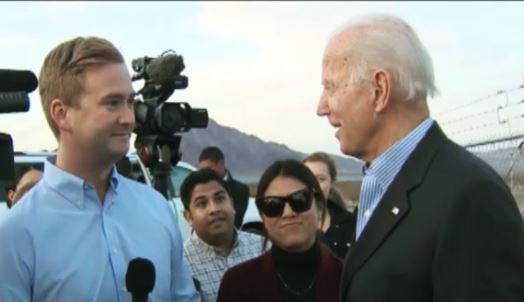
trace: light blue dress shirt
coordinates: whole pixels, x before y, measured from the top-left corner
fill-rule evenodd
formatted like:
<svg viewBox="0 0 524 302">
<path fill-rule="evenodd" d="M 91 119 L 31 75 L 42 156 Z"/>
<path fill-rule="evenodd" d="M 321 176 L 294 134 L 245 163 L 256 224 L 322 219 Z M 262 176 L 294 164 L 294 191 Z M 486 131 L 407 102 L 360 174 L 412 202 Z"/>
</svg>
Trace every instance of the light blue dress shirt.
<svg viewBox="0 0 524 302">
<path fill-rule="evenodd" d="M 188 265 L 183 256 L 183 245 L 176 218 L 170 211 L 163 196 L 149 187 L 121 176 L 113 167 L 111 174 L 110 185 L 103 204 L 99 201 L 94 187 L 79 178 L 60 169 L 46 160 L 43 179 L 16 204 L 0 224 L 0 301 L 29 301 L 48 302 L 95 301 L 131 301 L 131 295 L 125 290 L 125 276 L 129 261 L 136 257 L 147 258 L 153 262 L 156 272 L 156 282 L 148 301 L 197 301 L 199 296 L 194 287 Z"/>
<path fill-rule="evenodd" d="M 414 129 L 370 163 L 369 167 L 364 166 L 363 170 L 364 176 L 357 216 L 356 240 L 357 241 L 378 204 L 400 170 L 410 155 L 425 135 L 433 123 L 432 118 L 427 118 Z"/>
</svg>

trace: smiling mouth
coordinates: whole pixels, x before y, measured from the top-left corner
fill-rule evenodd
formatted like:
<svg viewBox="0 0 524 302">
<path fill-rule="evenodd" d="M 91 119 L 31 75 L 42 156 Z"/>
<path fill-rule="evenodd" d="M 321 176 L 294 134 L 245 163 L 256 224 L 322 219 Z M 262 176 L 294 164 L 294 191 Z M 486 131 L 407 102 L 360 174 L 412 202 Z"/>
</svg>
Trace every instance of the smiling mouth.
<svg viewBox="0 0 524 302">
<path fill-rule="evenodd" d="M 291 223 L 287 223 L 281 226 L 282 230 L 283 229 L 290 227 L 296 227 L 300 225 L 300 223 L 298 222 L 295 222 Z"/>
</svg>

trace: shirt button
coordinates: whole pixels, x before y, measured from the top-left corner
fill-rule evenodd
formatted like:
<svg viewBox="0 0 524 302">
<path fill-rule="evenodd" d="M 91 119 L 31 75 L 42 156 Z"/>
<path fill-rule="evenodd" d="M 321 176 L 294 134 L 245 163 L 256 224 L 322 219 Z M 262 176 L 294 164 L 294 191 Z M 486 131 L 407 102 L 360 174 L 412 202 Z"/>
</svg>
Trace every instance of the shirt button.
<svg viewBox="0 0 524 302">
<path fill-rule="evenodd" d="M 339 244 L 336 242 L 334 242 L 334 246 L 337 246 Z"/>
<path fill-rule="evenodd" d="M 117 249 L 115 247 L 113 250 L 114 255 L 115 254 L 117 254 Z"/>
</svg>

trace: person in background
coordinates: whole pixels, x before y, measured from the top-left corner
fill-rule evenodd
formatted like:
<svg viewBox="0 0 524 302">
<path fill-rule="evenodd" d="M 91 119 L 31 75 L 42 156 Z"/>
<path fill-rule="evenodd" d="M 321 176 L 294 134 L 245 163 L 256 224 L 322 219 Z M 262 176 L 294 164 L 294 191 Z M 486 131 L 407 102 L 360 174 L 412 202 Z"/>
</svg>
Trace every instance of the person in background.
<svg viewBox="0 0 524 302">
<path fill-rule="evenodd" d="M 323 242 L 340 258 L 343 260 L 353 240 L 355 232 L 356 221 L 352 213 L 348 211 L 343 200 L 335 189 L 333 188 L 333 184 L 336 180 L 337 173 L 335 164 L 332 158 L 327 154 L 323 152 L 316 152 L 306 157 L 303 162 L 311 171 L 314 174 L 318 181 L 326 202 L 327 210 L 323 225 L 320 226 L 324 233 L 323 238 Z"/>
<path fill-rule="evenodd" d="M 135 93 L 122 55 L 110 41 L 96 37 L 78 37 L 59 44 L 46 56 L 39 78 L 39 90 L 46 119 L 58 142 L 56 157 L 53 161 L 45 160 L 43 177 L 18 203 L 0 223 L 0 301 L 36 301 L 43 302 L 96 301 L 131 301 L 131 296 L 125 287 L 126 274 L 129 262 L 136 258 L 147 258 L 153 263 L 156 273 L 156 280 L 148 301 L 198 301 L 199 296 L 193 284 L 188 266 L 183 257 L 183 245 L 175 214 L 171 212 L 166 199 L 152 188 L 124 177 L 115 171 L 115 163 L 128 152 L 130 137 L 135 123 L 133 105 Z"/>
<path fill-rule="evenodd" d="M 365 163 L 357 219 L 356 240 L 345 259 L 341 285 L 341 302 L 424 301 L 428 302 L 455 301 L 469 302 L 488 301 L 524 301 L 524 223 L 510 190 L 498 174 L 489 165 L 446 137 L 436 121 L 430 117 L 427 98 L 436 95 L 432 62 L 428 52 L 410 25 L 398 17 L 386 15 L 374 15 L 351 20 L 333 34 L 325 49 L 322 64 L 322 91 L 316 114 L 326 117 L 335 129 L 342 153 L 358 158 Z"/>
<path fill-rule="evenodd" d="M 202 150 L 198 160 L 198 169 L 209 169 L 213 170 L 226 181 L 227 187 L 233 202 L 234 208 L 236 212 L 235 217 L 235 227 L 239 229 L 242 225 L 244 216 L 248 206 L 249 198 L 249 190 L 248 186 L 234 179 L 230 172 L 225 165 L 225 160 L 223 152 L 217 146 L 208 146 Z"/>
<path fill-rule="evenodd" d="M 269 251 L 260 256 L 229 269 L 225 274 L 220 285 L 217 302 L 261 301 L 285 301 L 289 302 L 300 301 L 338 302 L 340 277 L 342 266 L 341 262 L 321 241 L 319 228 L 325 208 L 325 200 L 317 180 L 308 168 L 296 160 L 275 161 L 263 174 L 257 187 L 256 203 L 273 246 Z"/>
<path fill-rule="evenodd" d="M 182 202 L 184 206 L 184 216 L 193 228 L 194 232 L 184 245 L 184 255 L 190 266 L 194 278 L 200 283 L 203 301 L 212 302 L 216 301 L 220 280 L 227 269 L 237 264 L 258 256 L 263 252 L 263 238 L 257 235 L 241 231 L 235 229 L 234 222 L 235 211 L 227 187 L 227 183 L 213 170 L 205 169 L 192 172 L 184 180 L 180 188 Z"/>
<path fill-rule="evenodd" d="M 18 170 L 15 179 L 15 186 L 12 188 L 8 188 L 7 193 L 7 207 L 10 208 L 27 192 L 42 178 L 42 171 L 30 166 L 25 166 Z"/>
</svg>

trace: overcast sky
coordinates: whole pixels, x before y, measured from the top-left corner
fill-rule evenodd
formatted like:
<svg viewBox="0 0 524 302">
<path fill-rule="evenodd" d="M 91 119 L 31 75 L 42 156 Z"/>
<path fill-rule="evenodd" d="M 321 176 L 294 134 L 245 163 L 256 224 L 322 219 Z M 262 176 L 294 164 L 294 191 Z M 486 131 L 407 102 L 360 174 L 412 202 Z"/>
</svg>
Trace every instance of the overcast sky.
<svg viewBox="0 0 524 302">
<path fill-rule="evenodd" d="M 490 106 L 516 102 L 523 97 L 522 89 L 512 89 L 524 83 L 524 2 L 255 2 L 0 2 L 0 68 L 29 69 L 38 74 L 44 57 L 56 44 L 77 36 L 93 35 L 107 38 L 119 48 L 126 58 L 129 68 L 132 58 L 158 55 L 169 48 L 184 56 L 186 67 L 184 74 L 189 77 L 189 88 L 175 92 L 169 101 L 187 101 L 194 107 L 207 108 L 211 117 L 219 123 L 259 137 L 264 140 L 281 143 L 302 152 L 325 151 L 340 155 L 338 143 L 326 119 L 315 116 L 315 110 L 321 90 L 320 78 L 322 53 L 328 38 L 335 29 L 352 17 L 370 13 L 389 13 L 402 17 L 413 26 L 432 56 L 440 96 L 429 101 L 432 112 L 447 133 L 461 142 L 461 131 L 482 126 L 469 126 L 462 120 L 474 110 L 469 104 L 487 99 Z M 0 115 L 0 131 L 13 135 L 15 149 L 31 151 L 56 148 L 56 143 L 45 121 L 38 94 L 34 91 L 31 95 L 31 110 L 27 113 L 5 114 Z M 522 119 L 509 119 L 501 131 L 520 132 L 524 127 Z M 498 113 L 481 107 L 475 116 L 485 121 L 489 117 L 484 112 Z M 522 106 L 498 114 L 506 117 L 520 111 Z M 498 90 L 508 90 L 497 95 Z"/>
</svg>

